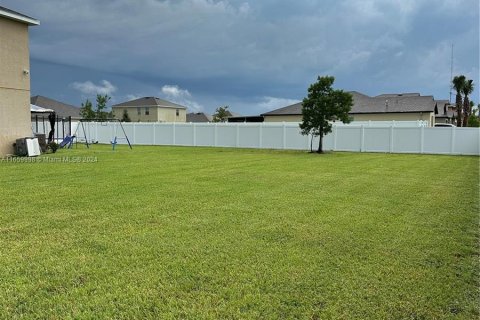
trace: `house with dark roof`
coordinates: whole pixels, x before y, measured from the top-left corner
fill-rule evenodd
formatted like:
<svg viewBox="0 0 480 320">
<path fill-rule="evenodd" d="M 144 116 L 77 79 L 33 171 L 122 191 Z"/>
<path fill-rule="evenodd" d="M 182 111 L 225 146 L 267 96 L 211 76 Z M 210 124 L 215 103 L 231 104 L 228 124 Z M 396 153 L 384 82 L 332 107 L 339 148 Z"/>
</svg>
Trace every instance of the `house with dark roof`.
<svg viewBox="0 0 480 320">
<path fill-rule="evenodd" d="M 67 118 L 71 117 L 73 120 L 81 118 L 80 113 L 80 108 L 75 106 L 71 105 L 49 98 L 42 96 L 39 95 L 31 97 L 30 102 L 32 104 L 38 106 L 42 108 L 49 109 L 53 110 L 59 118 Z"/>
<path fill-rule="evenodd" d="M 213 118 L 212 115 L 202 112 L 199 112 L 195 113 L 190 113 L 186 114 L 186 122 L 196 123 L 207 122 L 212 122 Z"/>
<path fill-rule="evenodd" d="M 33 18 L 18 12 L 0 6 L 0 121 L 0 157 L 13 153 L 13 143 L 19 138 L 27 137 L 32 135 L 30 116 L 30 65 L 29 42 L 29 27 L 39 25 L 39 21 Z"/>
<path fill-rule="evenodd" d="M 433 126 L 435 122 L 435 109 L 436 103 L 432 96 L 422 96 L 418 93 L 394 94 L 384 94 L 372 97 L 355 91 L 351 91 L 354 103 L 350 113 L 354 121 L 415 121 L 420 120 L 427 121 L 430 126 Z M 281 108 L 262 114 L 266 122 L 300 122 L 302 119 L 302 103 L 300 102 L 295 104 Z"/>
<path fill-rule="evenodd" d="M 435 103 L 436 103 L 435 112 L 435 123 L 442 123 L 455 124 L 457 115 L 456 110 L 456 106 L 451 104 L 449 100 L 436 100 Z"/>
<path fill-rule="evenodd" d="M 123 115 L 126 113 L 132 121 L 137 122 L 186 122 L 186 107 L 178 104 L 155 97 L 145 97 L 133 100 L 114 105 L 112 107 L 113 114 L 116 119 L 122 119 Z"/>
</svg>

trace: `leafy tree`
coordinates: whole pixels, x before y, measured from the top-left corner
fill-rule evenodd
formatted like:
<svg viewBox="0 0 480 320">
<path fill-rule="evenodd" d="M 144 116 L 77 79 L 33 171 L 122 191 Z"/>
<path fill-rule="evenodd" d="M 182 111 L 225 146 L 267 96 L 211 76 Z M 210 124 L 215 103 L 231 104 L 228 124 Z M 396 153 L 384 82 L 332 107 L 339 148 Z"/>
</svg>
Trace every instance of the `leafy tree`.
<svg viewBox="0 0 480 320">
<path fill-rule="evenodd" d="M 480 127 L 480 103 L 475 109 L 475 105 L 473 101 L 470 101 L 470 107 L 471 113 L 469 118 L 468 119 L 467 127 Z M 477 114 L 478 112 L 478 116 Z"/>
<path fill-rule="evenodd" d="M 95 111 L 97 120 L 98 119 L 105 119 L 109 118 L 109 112 L 106 111 L 108 101 L 112 98 L 107 95 L 103 95 L 97 94 L 96 101 L 96 111 Z"/>
<path fill-rule="evenodd" d="M 303 99 L 302 110 L 303 119 L 300 125 L 301 131 L 303 135 L 311 134 L 314 136 L 319 136 L 319 145 L 317 153 L 323 153 L 323 137 L 333 129 L 330 121 L 339 120 L 345 123 L 350 123 L 349 113 L 353 104 L 353 98 L 351 94 L 340 90 L 334 90 L 332 87 L 335 79 L 331 76 L 327 76 L 321 77 L 319 76 L 316 83 L 313 83 L 308 89 L 308 96 Z"/>
<path fill-rule="evenodd" d="M 107 119 L 113 117 L 112 112 L 106 111 L 107 103 L 112 98 L 107 95 L 103 95 L 97 94 L 96 101 L 96 106 L 94 111 L 92 103 L 87 99 L 84 104 L 83 102 L 80 110 L 80 114 L 83 119 L 91 120 L 94 119 Z"/>
<path fill-rule="evenodd" d="M 213 122 L 226 122 L 228 117 L 230 116 L 230 112 L 228 110 L 229 106 L 225 106 L 221 107 L 218 107 L 213 115 Z"/>
<path fill-rule="evenodd" d="M 467 127 L 469 122 L 469 118 L 471 113 L 471 107 L 470 103 L 469 98 L 468 96 L 474 91 L 474 87 L 473 80 L 466 80 L 463 86 L 462 91 L 464 95 L 463 107 L 464 117 L 463 126 Z"/>
<path fill-rule="evenodd" d="M 131 122 L 131 120 L 128 113 L 127 109 L 124 109 L 122 116 L 122 117 L 121 121 L 124 122 Z"/>
<path fill-rule="evenodd" d="M 94 119 L 95 117 L 95 111 L 93 111 L 93 107 L 91 102 L 88 99 L 84 102 L 86 103 L 82 103 L 82 107 L 80 109 L 80 114 L 83 120 L 84 119 L 88 119 L 86 120 Z"/>
<path fill-rule="evenodd" d="M 465 78 L 464 74 L 459 76 L 455 76 L 453 80 L 452 81 L 453 87 L 456 91 L 456 100 L 457 120 L 457 127 L 461 127 L 463 118 L 462 111 L 463 106 L 462 105 L 462 93 L 465 82 Z"/>
</svg>

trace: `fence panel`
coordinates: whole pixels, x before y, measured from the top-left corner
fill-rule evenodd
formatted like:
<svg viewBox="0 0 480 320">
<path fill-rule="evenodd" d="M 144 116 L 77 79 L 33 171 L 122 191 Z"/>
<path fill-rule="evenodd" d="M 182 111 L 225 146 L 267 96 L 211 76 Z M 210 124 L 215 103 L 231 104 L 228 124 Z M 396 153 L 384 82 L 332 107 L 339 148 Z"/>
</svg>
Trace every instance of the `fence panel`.
<svg viewBox="0 0 480 320">
<path fill-rule="evenodd" d="M 196 125 L 196 145 L 199 146 L 215 146 L 215 137 L 216 127 L 211 125 L 200 123 Z"/>
<path fill-rule="evenodd" d="M 361 127 L 356 127 L 346 126 L 344 127 L 338 127 L 336 131 L 336 143 L 335 150 L 342 151 L 357 151 L 355 152 L 361 151 Z"/>
<path fill-rule="evenodd" d="M 256 125 L 238 125 L 239 143 L 238 147 L 253 148 L 259 148 L 260 146 L 260 126 Z"/>
<path fill-rule="evenodd" d="M 390 152 L 390 128 L 381 128 L 365 127 L 364 130 L 363 137 L 364 141 L 362 151 L 369 152 Z"/>
<path fill-rule="evenodd" d="M 457 154 L 461 154 L 480 155 L 480 129 L 476 128 L 456 128 L 454 138 L 454 144 L 453 153 Z"/>
<path fill-rule="evenodd" d="M 424 130 L 424 148 L 423 152 L 427 153 L 446 154 L 451 153 L 451 142 L 452 130 L 449 128 L 444 128 L 438 127 L 440 128 L 428 128 Z"/>
<path fill-rule="evenodd" d="M 237 126 L 235 125 L 221 124 L 217 124 L 217 127 L 216 142 L 215 146 L 228 147 L 234 147 L 236 146 Z"/>
<path fill-rule="evenodd" d="M 394 135 L 390 138 L 391 140 L 391 147 L 390 152 L 399 153 L 421 153 L 421 140 L 420 142 L 421 135 L 421 128 L 395 128 L 392 130 L 391 128 L 391 134 Z"/>
<path fill-rule="evenodd" d="M 280 123 L 280 124 L 269 125 L 262 128 L 262 148 L 277 149 L 284 149 L 284 125 Z"/>
<path fill-rule="evenodd" d="M 315 150 L 318 146 L 318 137 L 302 136 L 297 123 L 194 123 L 123 123 L 123 127 L 132 144 L 153 145 L 209 146 L 284 149 L 309 150 L 311 142 Z M 394 127 L 379 126 L 351 125 L 346 126 L 338 125 L 333 126 L 331 133 L 324 137 L 323 146 L 325 150 L 364 152 L 422 153 L 445 154 L 457 154 L 480 155 L 480 128 L 433 128 L 420 126 L 408 127 L 396 123 Z M 82 123 L 89 142 L 110 143 L 116 135 L 119 139 L 117 143 L 126 144 L 119 123 L 88 123 Z M 77 136 L 81 142 L 85 140 L 82 124 L 73 123 L 73 127 L 79 125 Z"/>
<path fill-rule="evenodd" d="M 174 124 L 173 127 L 174 127 L 175 137 L 175 145 L 188 146 L 194 146 L 194 124 Z"/>
</svg>

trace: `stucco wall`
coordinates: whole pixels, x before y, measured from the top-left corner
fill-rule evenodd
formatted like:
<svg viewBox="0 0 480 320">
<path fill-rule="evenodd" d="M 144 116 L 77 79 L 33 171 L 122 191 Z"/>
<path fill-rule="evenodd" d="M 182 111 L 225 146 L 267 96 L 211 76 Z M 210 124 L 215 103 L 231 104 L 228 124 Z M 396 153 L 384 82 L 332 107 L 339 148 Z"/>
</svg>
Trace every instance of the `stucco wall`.
<svg viewBox="0 0 480 320">
<path fill-rule="evenodd" d="M 268 115 L 264 116 L 264 121 L 267 122 L 301 122 L 302 120 L 302 116 L 300 115 L 294 115 L 276 116 L 266 116 Z"/>
<path fill-rule="evenodd" d="M 434 124 L 434 113 L 424 112 L 426 113 L 395 113 L 373 114 L 357 114 L 353 115 L 353 120 L 356 121 L 411 121 L 423 120 L 428 121 L 430 127 Z M 302 122 L 302 116 L 300 115 L 273 116 L 268 116 L 264 116 L 264 122 Z"/>
<path fill-rule="evenodd" d="M 186 122 L 186 109 L 165 108 L 153 106 L 154 107 L 149 107 L 149 115 L 145 114 L 145 107 L 140 107 L 140 114 L 139 116 L 137 107 L 114 107 L 112 108 L 114 115 L 115 119 L 122 119 L 123 113 L 125 109 L 126 109 L 130 118 L 132 122 Z M 179 112 L 179 116 L 176 115 L 176 110 L 180 111 Z"/>
<path fill-rule="evenodd" d="M 435 117 L 433 112 L 425 112 L 423 113 L 394 113 L 372 114 L 357 114 L 353 115 L 354 121 L 415 121 L 419 120 L 428 121 L 429 126 L 433 126 Z"/>
<path fill-rule="evenodd" d="M 13 153 L 13 144 L 17 138 L 31 136 L 32 134 L 30 123 L 30 75 L 23 72 L 30 69 L 28 39 L 28 25 L 1 17 L 0 18 L 0 123 L 0 156 Z"/>
</svg>

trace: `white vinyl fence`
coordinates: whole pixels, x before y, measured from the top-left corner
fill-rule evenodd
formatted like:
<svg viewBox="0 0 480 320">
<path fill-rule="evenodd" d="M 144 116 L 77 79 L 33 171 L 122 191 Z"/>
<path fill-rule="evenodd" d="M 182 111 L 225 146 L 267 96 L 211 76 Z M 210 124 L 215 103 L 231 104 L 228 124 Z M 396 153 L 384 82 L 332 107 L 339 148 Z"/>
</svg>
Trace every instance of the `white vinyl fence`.
<svg viewBox="0 0 480 320">
<path fill-rule="evenodd" d="M 201 146 L 278 149 L 310 150 L 311 136 L 305 136 L 301 135 L 298 123 L 121 123 L 132 145 L 156 145 Z M 388 126 L 356 125 L 334 125 L 332 132 L 325 137 L 323 142 L 324 150 L 363 152 L 409 153 L 480 155 L 480 128 L 433 127 L 415 126 L 410 127 L 402 126 L 398 122 L 394 125 Z M 119 144 L 126 144 L 120 124 L 113 122 L 101 123 L 97 122 L 83 123 L 86 132 L 84 134 L 81 124 L 72 123 L 72 132 L 76 132 L 77 138 L 80 142 L 88 138 L 88 142 L 111 143 L 116 136 Z M 318 146 L 318 138 L 314 138 L 312 143 L 314 151 Z M 75 130 L 78 124 L 79 128 Z"/>
</svg>

